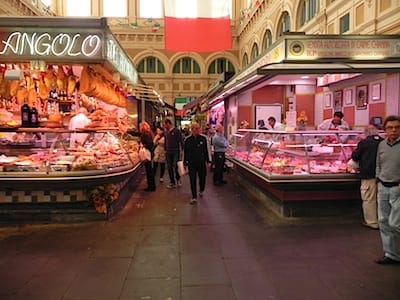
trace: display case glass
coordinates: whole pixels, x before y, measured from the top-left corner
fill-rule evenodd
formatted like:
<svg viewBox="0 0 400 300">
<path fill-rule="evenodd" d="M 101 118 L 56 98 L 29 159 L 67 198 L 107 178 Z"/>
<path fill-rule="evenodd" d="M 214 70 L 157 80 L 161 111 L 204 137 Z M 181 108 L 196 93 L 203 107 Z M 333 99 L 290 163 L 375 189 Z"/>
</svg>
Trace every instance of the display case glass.
<svg viewBox="0 0 400 300">
<path fill-rule="evenodd" d="M 361 137 L 362 131 L 353 130 L 347 131 L 275 131 L 243 129 L 232 135 L 231 146 L 228 152 L 228 157 L 239 162 L 243 162 L 262 171 L 269 176 L 300 176 L 330 174 L 336 175 L 349 173 L 347 167 L 347 163 L 351 156 L 352 151 L 357 147 L 357 144 Z"/>
<path fill-rule="evenodd" d="M 86 176 L 117 173 L 122 171 L 131 169 L 139 163 L 137 138 L 111 130 L 90 130 L 72 131 L 61 129 L 33 128 L 20 128 L 14 131 L 5 132 L 0 130 L 0 178 L 5 177 L 53 177 Z M 84 141 L 78 145 L 70 145 L 71 135 L 79 135 Z"/>
</svg>

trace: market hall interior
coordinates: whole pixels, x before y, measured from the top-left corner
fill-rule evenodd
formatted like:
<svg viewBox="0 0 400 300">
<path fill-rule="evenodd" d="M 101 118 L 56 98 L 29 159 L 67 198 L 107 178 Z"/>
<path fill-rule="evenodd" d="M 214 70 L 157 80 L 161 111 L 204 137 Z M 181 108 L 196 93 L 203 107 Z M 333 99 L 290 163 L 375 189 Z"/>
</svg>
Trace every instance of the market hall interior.
<svg viewBox="0 0 400 300">
<path fill-rule="evenodd" d="M 110 220 L 64 224 L 10 225 L 0 227 L 0 298 L 4 300 L 13 299 L 67 300 L 160 299 L 216 299 L 220 300 L 277 299 L 281 300 L 294 299 L 399 299 L 400 268 L 396 266 L 383 266 L 375 264 L 373 260 L 381 255 L 380 232 L 362 227 L 360 213 L 351 217 L 305 218 L 282 218 L 256 207 L 248 196 L 240 194 L 234 183 L 233 173 L 226 175 L 227 185 L 221 186 L 212 186 L 212 176 L 208 174 L 205 194 L 196 205 L 189 205 L 190 190 L 188 177 L 184 176 L 182 187 L 170 190 L 159 184 L 155 193 L 144 193 L 145 180 L 141 181 L 122 211 Z"/>
</svg>

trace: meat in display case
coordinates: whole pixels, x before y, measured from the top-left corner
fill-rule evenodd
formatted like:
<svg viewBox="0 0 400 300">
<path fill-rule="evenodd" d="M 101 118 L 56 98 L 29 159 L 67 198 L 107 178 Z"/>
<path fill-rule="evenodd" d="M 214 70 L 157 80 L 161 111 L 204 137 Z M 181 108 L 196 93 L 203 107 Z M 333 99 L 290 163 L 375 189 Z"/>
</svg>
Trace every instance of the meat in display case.
<svg viewBox="0 0 400 300">
<path fill-rule="evenodd" d="M 41 128 L 19 128 L 12 130 L 0 131 L 0 215 L 8 220 L 20 220 L 35 212 L 35 218 L 47 222 L 64 219 L 97 219 L 108 218 L 118 212 L 130 198 L 132 189 L 140 182 L 140 163 L 138 157 L 138 143 L 136 138 L 112 128 L 74 130 Z M 71 135 L 79 135 L 84 138 L 82 143 L 70 143 Z M 103 217 L 92 216 L 94 211 L 100 213 Z"/>
<path fill-rule="evenodd" d="M 88 176 L 114 173 L 131 169 L 139 163 L 137 152 L 138 152 L 138 143 L 133 137 L 130 139 L 123 138 L 123 134 L 105 130 L 87 130 L 75 131 L 40 128 L 28 128 L 24 129 L 20 128 L 13 132 L 2 133 L 0 140 L 0 178 L 4 178 L 25 176 L 35 177 Z M 81 145 L 70 147 L 69 138 L 73 135 L 83 135 L 85 142 Z"/>
<path fill-rule="evenodd" d="M 347 163 L 361 136 L 362 131 L 351 130 L 347 131 L 276 131 L 243 129 L 233 135 L 230 149 L 228 153 L 230 159 L 234 162 L 244 163 L 263 172 L 267 178 L 271 179 L 288 178 L 313 178 L 317 177 L 326 178 L 338 177 L 343 179 L 347 176 L 354 179 L 354 174 L 350 174 L 347 168 Z"/>
</svg>

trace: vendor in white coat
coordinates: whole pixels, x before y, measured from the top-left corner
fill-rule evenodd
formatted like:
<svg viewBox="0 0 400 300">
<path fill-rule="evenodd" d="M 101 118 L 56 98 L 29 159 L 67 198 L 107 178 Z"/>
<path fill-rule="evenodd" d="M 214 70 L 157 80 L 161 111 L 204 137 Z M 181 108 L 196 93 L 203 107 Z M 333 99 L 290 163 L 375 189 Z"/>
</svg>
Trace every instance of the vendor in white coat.
<svg viewBox="0 0 400 300">
<path fill-rule="evenodd" d="M 270 116 L 267 121 L 268 121 L 267 128 L 269 130 L 284 131 L 285 129 L 285 125 L 279 122 L 277 122 L 275 117 L 271 116 Z"/>
<path fill-rule="evenodd" d="M 327 119 L 322 122 L 317 126 L 318 130 L 348 130 L 350 129 L 349 124 L 345 121 L 343 119 L 344 115 L 342 112 L 338 111 L 334 113 L 333 118 Z"/>
<path fill-rule="evenodd" d="M 78 112 L 74 117 L 72 117 L 69 123 L 69 130 L 74 130 L 78 128 L 83 128 L 92 121 L 87 117 L 88 113 L 87 109 L 83 107 L 81 107 Z M 89 134 L 83 133 L 71 133 L 70 140 L 70 147 L 73 148 L 77 146 L 78 145 L 83 145 L 88 135 Z"/>
</svg>

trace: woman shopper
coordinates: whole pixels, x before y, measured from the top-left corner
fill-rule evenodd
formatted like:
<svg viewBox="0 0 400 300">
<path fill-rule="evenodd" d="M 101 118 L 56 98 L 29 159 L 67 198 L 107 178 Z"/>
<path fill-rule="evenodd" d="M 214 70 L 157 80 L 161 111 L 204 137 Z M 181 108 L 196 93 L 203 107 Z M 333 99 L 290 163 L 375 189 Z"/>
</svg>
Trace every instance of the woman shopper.
<svg viewBox="0 0 400 300">
<path fill-rule="evenodd" d="M 153 150 L 154 146 L 153 141 L 153 134 L 150 126 L 148 122 L 142 121 L 139 126 L 140 132 L 140 139 L 139 137 L 140 142 L 143 146 L 144 147 L 150 151 L 152 157 L 154 156 L 154 152 Z M 147 184 L 147 188 L 143 190 L 151 192 L 156 190 L 155 180 L 154 173 L 152 165 L 152 160 L 149 160 L 144 162 L 145 171 L 146 171 Z"/>
<path fill-rule="evenodd" d="M 199 196 L 202 197 L 205 189 L 205 185 L 207 169 L 207 164 L 210 165 L 210 158 L 208 150 L 208 145 L 207 140 L 205 136 L 201 134 L 201 129 L 198 123 L 194 122 L 191 126 L 191 135 L 186 138 L 184 144 L 184 165 L 188 167 L 190 183 L 192 198 L 190 202 L 192 205 L 197 203 L 197 175 L 199 179 Z"/>
<path fill-rule="evenodd" d="M 164 181 L 164 176 L 166 164 L 166 156 L 165 145 L 164 128 L 161 127 L 157 127 L 156 131 L 156 135 L 154 137 L 153 142 L 155 147 L 154 151 L 153 166 L 154 176 L 156 176 L 158 165 L 160 165 L 160 172 L 159 181 L 162 182 Z"/>
</svg>

